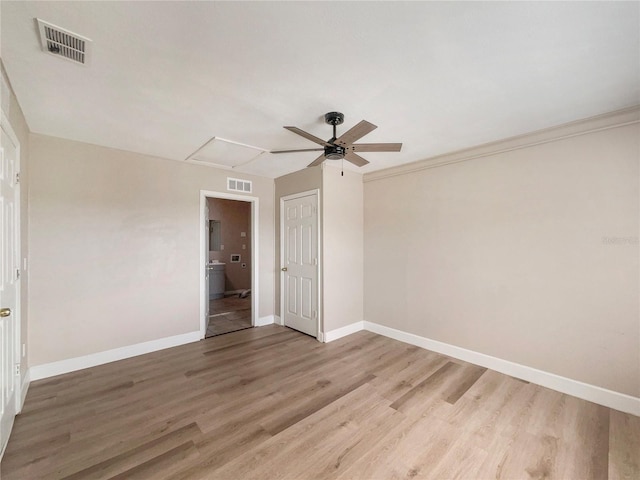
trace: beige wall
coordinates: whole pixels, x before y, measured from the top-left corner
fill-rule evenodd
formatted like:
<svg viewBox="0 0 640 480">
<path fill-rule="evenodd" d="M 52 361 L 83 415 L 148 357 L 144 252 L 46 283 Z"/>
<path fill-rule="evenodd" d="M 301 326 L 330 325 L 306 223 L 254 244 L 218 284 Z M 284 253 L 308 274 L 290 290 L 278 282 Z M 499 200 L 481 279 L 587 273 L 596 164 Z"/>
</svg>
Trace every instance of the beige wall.
<svg viewBox="0 0 640 480">
<path fill-rule="evenodd" d="M 323 247 L 322 255 L 323 273 L 323 308 L 324 330 L 326 332 L 363 320 L 363 186 L 361 174 L 345 170 L 342 177 L 340 168 L 325 164 L 323 171 L 323 186 L 322 205 L 323 225 L 322 229 Z"/>
<path fill-rule="evenodd" d="M 370 321 L 634 396 L 640 396 L 639 233 L 639 129 L 637 123 L 463 162 L 365 182 L 364 194 L 365 255 L 365 320 Z"/>
<path fill-rule="evenodd" d="M 30 135 L 30 321 L 29 336 L 31 365 L 38 365 L 199 330 L 200 286 L 200 190 L 225 192 L 227 172 L 207 167 L 148 157 L 132 153 L 39 135 Z M 272 179 L 249 176 L 240 176 L 253 181 L 254 191 L 251 195 L 259 198 L 259 317 L 273 314 L 274 242 L 274 184 Z"/>
<path fill-rule="evenodd" d="M 319 167 L 307 168 L 275 179 L 275 262 L 276 268 L 274 280 L 275 286 L 275 311 L 277 316 L 280 316 L 280 291 L 281 273 L 280 250 L 281 246 L 280 241 L 280 199 L 285 196 L 289 195 L 318 189 L 322 190 L 322 169 L 320 165 Z M 318 223 L 322 224 L 322 212 Z M 317 301 L 321 302 L 321 298 Z"/>
<path fill-rule="evenodd" d="M 209 220 L 219 220 L 221 224 L 221 242 L 225 250 L 209 252 L 209 259 L 225 263 L 225 291 L 232 291 L 251 288 L 251 203 L 233 200 L 208 198 Z M 230 263 L 231 254 L 241 254 L 241 263 Z M 247 237 L 240 236 L 243 231 Z"/>
<path fill-rule="evenodd" d="M 29 208 L 28 202 L 29 186 L 29 129 L 22 111 L 13 92 L 3 66 L 0 60 L 0 70 L 4 80 L 4 84 L 9 90 L 8 92 L 2 91 L 2 95 L 9 95 L 9 102 L 4 101 L 8 106 L 8 111 L 4 112 L 20 144 L 20 213 L 21 257 L 26 260 L 29 256 L 29 232 L 28 228 Z M 28 360 L 30 347 L 28 342 L 29 296 L 29 271 L 22 268 L 20 281 L 21 297 L 20 305 L 21 327 L 21 345 L 25 345 L 25 352 L 21 360 L 21 368 L 22 378 L 26 375 L 29 364 Z M 21 266 L 25 267 L 23 261 Z"/>
</svg>

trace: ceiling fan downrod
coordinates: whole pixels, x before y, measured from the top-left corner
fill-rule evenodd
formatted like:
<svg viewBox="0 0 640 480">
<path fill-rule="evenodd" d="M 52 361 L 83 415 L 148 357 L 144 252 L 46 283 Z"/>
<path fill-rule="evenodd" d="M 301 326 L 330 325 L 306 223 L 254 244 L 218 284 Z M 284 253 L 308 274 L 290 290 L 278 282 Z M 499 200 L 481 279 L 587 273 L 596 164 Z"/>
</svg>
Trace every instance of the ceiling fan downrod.
<svg viewBox="0 0 640 480">
<path fill-rule="evenodd" d="M 330 112 L 325 114 L 325 123 L 332 125 L 333 131 L 333 136 L 328 142 L 332 146 L 325 146 L 325 158 L 332 160 L 343 160 L 346 152 L 344 147 L 333 144 L 337 137 L 336 127 L 344 122 L 344 115 L 340 112 Z"/>
</svg>

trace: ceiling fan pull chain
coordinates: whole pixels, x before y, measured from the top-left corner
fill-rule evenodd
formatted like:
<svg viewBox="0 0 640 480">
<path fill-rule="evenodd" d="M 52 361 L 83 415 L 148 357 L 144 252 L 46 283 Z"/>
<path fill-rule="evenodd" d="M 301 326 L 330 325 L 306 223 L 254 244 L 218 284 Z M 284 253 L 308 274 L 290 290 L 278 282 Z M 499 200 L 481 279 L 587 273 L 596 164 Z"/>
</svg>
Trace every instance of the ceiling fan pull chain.
<svg viewBox="0 0 640 480">
<path fill-rule="evenodd" d="M 344 176 L 344 158 L 342 158 L 341 163 L 341 176 Z"/>
</svg>

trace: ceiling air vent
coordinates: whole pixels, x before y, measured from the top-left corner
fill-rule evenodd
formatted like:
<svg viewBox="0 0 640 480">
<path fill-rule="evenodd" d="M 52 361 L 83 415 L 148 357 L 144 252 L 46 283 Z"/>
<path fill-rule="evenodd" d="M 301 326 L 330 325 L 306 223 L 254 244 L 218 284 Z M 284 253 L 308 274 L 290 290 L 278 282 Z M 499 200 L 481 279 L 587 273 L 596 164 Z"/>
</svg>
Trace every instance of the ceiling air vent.
<svg viewBox="0 0 640 480">
<path fill-rule="evenodd" d="M 79 64 L 86 65 L 89 63 L 91 48 L 91 40 L 52 24 L 45 22 L 40 19 L 36 19 L 39 28 L 41 44 L 44 51 L 53 55 L 65 58 Z"/>
<path fill-rule="evenodd" d="M 252 193 L 252 182 L 250 181 L 231 178 L 227 176 L 227 190 L 231 191 L 235 191 L 245 193 Z"/>
</svg>

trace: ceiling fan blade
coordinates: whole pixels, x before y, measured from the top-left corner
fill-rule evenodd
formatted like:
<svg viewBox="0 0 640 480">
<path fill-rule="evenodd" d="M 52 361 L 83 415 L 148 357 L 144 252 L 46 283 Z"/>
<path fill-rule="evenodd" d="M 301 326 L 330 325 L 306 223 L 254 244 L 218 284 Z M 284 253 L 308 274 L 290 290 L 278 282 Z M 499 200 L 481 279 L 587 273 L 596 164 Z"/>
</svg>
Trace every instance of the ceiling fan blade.
<svg viewBox="0 0 640 480">
<path fill-rule="evenodd" d="M 290 126 L 284 126 L 284 128 L 303 137 L 316 143 L 320 145 L 327 146 L 331 145 L 324 140 L 319 138 L 296 127 Z"/>
<path fill-rule="evenodd" d="M 356 144 L 352 145 L 353 152 L 400 152 L 403 143 L 371 143 L 369 144 Z"/>
<path fill-rule="evenodd" d="M 345 156 L 344 158 L 355 165 L 359 167 L 361 167 L 368 164 L 370 162 L 365 159 L 354 153 L 350 152 L 348 152 Z"/>
<path fill-rule="evenodd" d="M 325 156 L 324 153 L 321 155 L 311 163 L 307 166 L 309 167 L 313 167 L 321 164 L 325 160 Z"/>
<path fill-rule="evenodd" d="M 346 146 L 351 144 L 377 128 L 377 126 L 370 123 L 364 120 L 363 120 L 357 124 L 346 132 L 336 139 L 334 143 L 341 146 Z"/>
<path fill-rule="evenodd" d="M 274 154 L 289 153 L 301 152 L 316 151 L 324 151 L 324 148 L 314 148 L 310 149 L 304 149 L 284 150 L 277 150 L 269 152 L 270 153 Z"/>
</svg>

